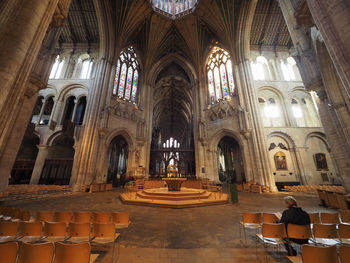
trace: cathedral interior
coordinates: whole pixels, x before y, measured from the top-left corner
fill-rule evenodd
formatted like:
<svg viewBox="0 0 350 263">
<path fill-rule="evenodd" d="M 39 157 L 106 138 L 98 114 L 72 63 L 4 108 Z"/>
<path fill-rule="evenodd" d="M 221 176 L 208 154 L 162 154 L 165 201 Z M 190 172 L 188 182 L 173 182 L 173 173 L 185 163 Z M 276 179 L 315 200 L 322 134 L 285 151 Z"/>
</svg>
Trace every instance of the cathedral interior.
<svg viewBox="0 0 350 263">
<path fill-rule="evenodd" d="M 254 245 L 241 244 L 237 227 L 228 226 L 232 220 L 238 222 L 243 212 L 271 212 L 283 209 L 283 197 L 288 193 L 295 196 L 309 212 L 346 211 L 350 222 L 350 5 L 348 0 L 37 0 L 2 0 L 0 7 L 0 206 L 12 206 L 30 211 L 32 217 L 40 210 L 99 211 L 129 211 L 132 224 L 121 232 L 119 261 L 125 262 L 255 262 Z M 91 254 L 90 262 L 114 262 L 114 250 Z M 289 262 L 286 257 L 279 258 L 260 247 L 258 252 L 271 262 Z M 174 236 L 169 229 L 181 228 L 180 237 Z M 0 225 L 7 215 L 0 209 Z M 38 195 L 36 202 L 27 196 Z M 233 195 L 238 195 L 238 206 L 234 200 Z M 232 235 L 225 233 L 225 224 Z M 247 237 L 252 243 L 255 235 Z M 327 207 L 318 207 L 318 201 Z"/>
</svg>

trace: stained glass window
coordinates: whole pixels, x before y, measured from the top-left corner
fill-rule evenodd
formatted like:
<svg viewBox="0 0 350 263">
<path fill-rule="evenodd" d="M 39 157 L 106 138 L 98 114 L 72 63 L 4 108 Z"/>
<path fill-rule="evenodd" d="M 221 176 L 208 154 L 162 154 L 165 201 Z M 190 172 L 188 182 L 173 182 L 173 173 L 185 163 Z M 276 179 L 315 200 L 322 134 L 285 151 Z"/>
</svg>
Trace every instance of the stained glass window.
<svg viewBox="0 0 350 263">
<path fill-rule="evenodd" d="M 234 78 L 233 74 L 232 63 L 229 55 L 226 51 L 221 48 L 215 47 L 212 51 L 208 59 L 207 68 L 208 85 L 209 95 L 209 100 L 212 105 L 219 100 L 234 95 Z"/>
<path fill-rule="evenodd" d="M 137 97 L 138 86 L 139 78 L 139 62 L 136 53 L 133 48 L 134 47 L 130 47 L 126 50 L 121 52 L 120 56 L 117 63 L 114 84 L 113 91 L 113 95 L 115 95 L 126 100 L 136 103 Z"/>
</svg>

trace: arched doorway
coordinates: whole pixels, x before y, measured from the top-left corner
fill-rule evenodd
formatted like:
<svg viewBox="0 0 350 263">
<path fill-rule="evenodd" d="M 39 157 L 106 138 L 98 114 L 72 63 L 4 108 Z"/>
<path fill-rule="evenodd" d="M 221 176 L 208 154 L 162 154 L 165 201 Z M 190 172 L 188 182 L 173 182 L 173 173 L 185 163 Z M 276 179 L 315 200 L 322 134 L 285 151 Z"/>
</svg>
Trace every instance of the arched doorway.
<svg viewBox="0 0 350 263">
<path fill-rule="evenodd" d="M 121 176 L 118 179 L 125 178 L 126 176 L 128 157 L 128 144 L 124 137 L 120 135 L 119 135 L 113 139 L 111 143 L 109 148 L 108 161 L 109 164 L 107 182 L 109 183 L 114 182 L 112 183 L 116 184 L 117 180 L 117 175 Z"/>
<path fill-rule="evenodd" d="M 69 185 L 71 176 L 74 158 L 75 151 L 73 147 L 74 145 L 74 137 L 62 135 L 53 141 L 51 148 L 49 147 L 48 155 L 43 168 L 39 182 L 39 184 Z"/>
<path fill-rule="evenodd" d="M 219 141 L 217 149 L 217 158 L 218 172 L 219 180 L 224 183 L 232 183 L 241 182 L 245 181 L 245 176 L 243 166 L 243 162 L 241 150 L 239 145 L 237 141 L 231 137 L 225 136 Z"/>
</svg>

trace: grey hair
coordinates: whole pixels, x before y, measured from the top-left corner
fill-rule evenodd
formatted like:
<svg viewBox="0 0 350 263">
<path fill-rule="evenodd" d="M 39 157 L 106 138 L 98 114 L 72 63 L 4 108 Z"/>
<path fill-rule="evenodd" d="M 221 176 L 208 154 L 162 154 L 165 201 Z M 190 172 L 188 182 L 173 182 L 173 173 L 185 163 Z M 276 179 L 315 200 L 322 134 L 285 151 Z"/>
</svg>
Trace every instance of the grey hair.
<svg viewBox="0 0 350 263">
<path fill-rule="evenodd" d="M 292 196 L 288 196 L 284 197 L 284 199 L 285 203 L 289 205 L 290 206 L 297 206 L 297 202 L 295 198 Z"/>
</svg>

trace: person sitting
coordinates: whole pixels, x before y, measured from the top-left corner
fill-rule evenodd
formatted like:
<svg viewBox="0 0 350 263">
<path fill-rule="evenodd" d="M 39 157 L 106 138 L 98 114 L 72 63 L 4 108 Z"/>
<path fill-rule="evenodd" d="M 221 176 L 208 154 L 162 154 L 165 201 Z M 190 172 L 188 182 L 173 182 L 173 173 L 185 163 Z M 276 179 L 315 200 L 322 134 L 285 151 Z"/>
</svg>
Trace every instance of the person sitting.
<svg viewBox="0 0 350 263">
<path fill-rule="evenodd" d="M 298 207 L 297 202 L 295 198 L 291 196 L 286 196 L 284 199 L 285 204 L 287 208 L 288 209 L 284 210 L 281 217 L 277 216 L 280 218 L 280 223 L 284 223 L 287 229 L 288 224 L 303 225 L 309 225 L 310 223 L 310 218 L 307 212 L 305 212 L 302 208 Z M 302 244 L 306 244 L 308 243 L 308 239 L 296 239 L 290 238 L 285 244 L 285 246 L 288 252 L 289 256 L 295 256 L 297 255 L 296 251 L 290 244 L 290 242 L 296 243 L 302 245 Z"/>
</svg>

